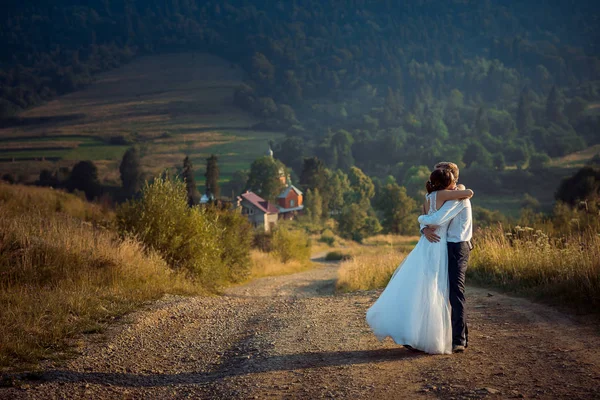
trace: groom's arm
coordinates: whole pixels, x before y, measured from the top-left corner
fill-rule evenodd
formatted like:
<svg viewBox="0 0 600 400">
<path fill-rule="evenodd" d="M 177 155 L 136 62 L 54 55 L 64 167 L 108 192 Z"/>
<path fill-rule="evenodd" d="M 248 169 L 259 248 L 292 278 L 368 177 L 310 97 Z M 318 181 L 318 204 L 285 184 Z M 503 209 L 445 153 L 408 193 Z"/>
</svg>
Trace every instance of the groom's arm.
<svg viewBox="0 0 600 400">
<path fill-rule="evenodd" d="M 442 207 L 431 215 L 423 215 L 419 216 L 418 221 L 421 226 L 421 231 L 426 226 L 431 226 L 433 225 L 438 226 L 450 221 L 458 215 L 466 206 L 466 200 L 454 200 L 452 201 L 446 201 Z"/>
</svg>

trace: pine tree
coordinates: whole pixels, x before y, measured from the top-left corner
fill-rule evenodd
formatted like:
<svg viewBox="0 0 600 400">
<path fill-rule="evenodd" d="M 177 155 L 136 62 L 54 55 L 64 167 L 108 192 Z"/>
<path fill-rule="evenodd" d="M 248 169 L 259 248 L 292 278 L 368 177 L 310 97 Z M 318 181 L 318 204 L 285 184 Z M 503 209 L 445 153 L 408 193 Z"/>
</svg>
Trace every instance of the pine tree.
<svg viewBox="0 0 600 400">
<path fill-rule="evenodd" d="M 523 136 L 527 134 L 533 125 L 534 121 L 533 120 L 531 102 L 528 91 L 527 89 L 523 89 L 520 96 L 518 106 L 516 118 L 517 128 L 520 135 Z"/>
<path fill-rule="evenodd" d="M 489 122 L 487 116 L 483 107 L 479 107 L 474 124 L 474 132 L 473 136 L 477 137 L 481 137 L 484 132 L 489 132 L 490 130 Z"/>
<path fill-rule="evenodd" d="M 318 189 L 315 188 L 314 190 L 307 189 L 306 196 L 304 203 L 305 209 L 311 221 L 311 222 L 318 223 L 321 221 L 321 217 L 323 213 L 322 206 L 323 208 L 323 201 Z"/>
<path fill-rule="evenodd" d="M 101 190 L 101 186 L 98 179 L 98 169 L 92 161 L 79 161 L 73 168 L 70 174 L 67 184 L 68 189 L 72 191 L 75 190 L 80 190 L 84 192 L 88 200 L 91 200 L 100 195 Z"/>
<path fill-rule="evenodd" d="M 199 204 L 200 196 L 199 192 L 196 185 L 194 174 L 192 161 L 190 160 L 189 156 L 186 156 L 183 162 L 183 169 L 182 174 L 186 184 L 187 193 L 188 197 L 188 205 L 193 206 Z"/>
<path fill-rule="evenodd" d="M 546 105 L 546 117 L 549 122 L 558 123 L 563 120 L 562 107 L 562 100 L 559 92 L 555 86 L 553 86 L 547 98 Z"/>
<path fill-rule="evenodd" d="M 218 159 L 213 153 L 207 160 L 205 177 L 206 179 L 206 184 L 207 192 L 209 192 L 216 198 L 220 197 L 219 174 Z"/>
<path fill-rule="evenodd" d="M 139 152 L 136 147 L 132 147 L 127 150 L 123 156 L 119 169 L 124 193 L 128 197 L 132 196 L 140 190 L 142 183 L 142 175 Z"/>
</svg>

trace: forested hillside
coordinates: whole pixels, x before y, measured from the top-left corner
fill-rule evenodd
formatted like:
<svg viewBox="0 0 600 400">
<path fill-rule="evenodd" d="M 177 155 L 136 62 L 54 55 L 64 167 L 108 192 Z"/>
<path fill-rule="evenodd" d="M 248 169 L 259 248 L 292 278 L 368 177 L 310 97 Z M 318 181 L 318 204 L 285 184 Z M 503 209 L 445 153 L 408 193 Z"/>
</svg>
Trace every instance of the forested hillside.
<svg viewBox="0 0 600 400">
<path fill-rule="evenodd" d="M 141 54 L 205 50 L 244 67 L 251 78 L 237 93 L 235 103 L 262 118 L 264 128 L 287 130 L 291 135 L 275 152 L 300 175 L 303 156 L 318 155 L 330 167 L 346 170 L 355 164 L 373 176 L 393 175 L 402 183 L 415 165 L 431 165 L 440 158 L 451 159 L 468 169 L 477 166 L 500 171 L 508 167 L 542 169 L 550 160 L 600 142 L 598 108 L 600 97 L 600 7 L 592 2 L 550 1 L 541 6 L 538 2 L 480 1 L 369 1 L 365 0 L 225 1 L 172 0 L 90 1 L 65 0 L 52 2 L 10 0 L 5 4 L 0 31 L 0 115 L 10 117 L 19 110 L 88 84 L 97 72 L 116 67 Z"/>
</svg>

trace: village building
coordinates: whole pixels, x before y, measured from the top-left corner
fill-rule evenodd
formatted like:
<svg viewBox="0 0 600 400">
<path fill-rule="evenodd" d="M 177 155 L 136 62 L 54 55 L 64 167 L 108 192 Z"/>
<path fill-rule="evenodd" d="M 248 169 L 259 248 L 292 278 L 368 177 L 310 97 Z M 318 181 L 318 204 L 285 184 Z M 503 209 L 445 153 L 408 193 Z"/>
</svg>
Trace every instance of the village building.
<svg viewBox="0 0 600 400">
<path fill-rule="evenodd" d="M 286 186 L 277 198 L 277 204 L 271 203 L 252 192 L 248 191 L 237 198 L 237 208 L 241 208 L 242 215 L 246 215 L 251 223 L 257 228 L 262 227 L 267 233 L 274 227 L 279 219 L 291 220 L 302 214 L 304 209 L 303 200 L 303 194 L 298 188 L 291 184 L 290 176 L 286 176 L 284 168 L 279 170 L 279 181 Z M 273 152 L 270 146 L 267 152 L 267 156 L 273 158 Z"/>
<path fill-rule="evenodd" d="M 245 215 L 254 227 L 259 228 L 263 228 L 265 232 L 271 231 L 277 223 L 279 212 L 278 208 L 273 204 L 262 198 L 253 192 L 247 191 L 238 197 L 238 202 L 242 215 Z"/>
<path fill-rule="evenodd" d="M 277 207 L 279 211 L 279 219 L 283 219 L 288 220 L 294 219 L 297 215 L 301 215 L 303 211 L 304 207 L 303 202 L 303 194 L 300 190 L 290 183 L 282 192 L 277 199 Z"/>
</svg>

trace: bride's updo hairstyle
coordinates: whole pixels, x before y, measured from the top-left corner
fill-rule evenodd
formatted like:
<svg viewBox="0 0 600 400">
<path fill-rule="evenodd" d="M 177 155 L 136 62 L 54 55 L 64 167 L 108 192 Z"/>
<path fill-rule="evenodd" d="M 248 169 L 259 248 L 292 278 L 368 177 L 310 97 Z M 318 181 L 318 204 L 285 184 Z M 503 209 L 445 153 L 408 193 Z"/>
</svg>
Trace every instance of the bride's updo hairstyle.
<svg viewBox="0 0 600 400">
<path fill-rule="evenodd" d="M 452 172 L 448 169 L 435 169 L 431 174 L 429 180 L 426 184 L 426 189 L 429 194 L 435 191 L 446 189 L 454 180 Z"/>
</svg>

